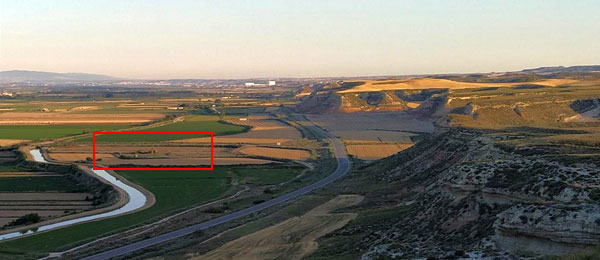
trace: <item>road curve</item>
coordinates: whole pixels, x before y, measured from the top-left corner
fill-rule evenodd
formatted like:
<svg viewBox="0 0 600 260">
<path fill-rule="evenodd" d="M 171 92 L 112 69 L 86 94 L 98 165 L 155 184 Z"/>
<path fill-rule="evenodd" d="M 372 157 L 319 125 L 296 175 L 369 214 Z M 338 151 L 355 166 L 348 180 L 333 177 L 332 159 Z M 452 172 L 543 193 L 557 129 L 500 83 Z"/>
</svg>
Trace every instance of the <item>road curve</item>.
<svg viewBox="0 0 600 260">
<path fill-rule="evenodd" d="M 144 248 L 152 246 L 174 239 L 191 234 L 196 231 L 202 230 L 240 218 L 298 197 L 325 186 L 346 175 L 350 169 L 350 162 L 342 142 L 325 131 L 315 125 L 309 127 L 322 136 L 330 140 L 333 147 L 334 153 L 337 160 L 337 169 L 330 175 L 314 183 L 297 190 L 254 206 L 247 208 L 201 223 L 157 236 L 97 254 L 83 258 L 85 260 L 96 260 L 107 259 L 131 253 Z"/>
</svg>

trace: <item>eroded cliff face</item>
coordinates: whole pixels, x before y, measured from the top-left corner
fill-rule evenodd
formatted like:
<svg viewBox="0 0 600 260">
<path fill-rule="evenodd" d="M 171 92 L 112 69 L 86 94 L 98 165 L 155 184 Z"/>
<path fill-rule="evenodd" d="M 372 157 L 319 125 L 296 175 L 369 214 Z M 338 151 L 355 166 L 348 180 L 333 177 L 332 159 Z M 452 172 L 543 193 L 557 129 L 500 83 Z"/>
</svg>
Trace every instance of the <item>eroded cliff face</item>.
<svg viewBox="0 0 600 260">
<path fill-rule="evenodd" d="M 422 90 L 357 92 L 341 93 L 337 92 L 342 88 L 338 87 L 319 88 L 308 95 L 304 89 L 303 94 L 296 97 L 301 100 L 295 109 L 298 113 L 352 113 L 363 112 L 386 111 L 401 111 L 399 110 L 413 111 L 417 114 L 423 116 L 430 116 L 439 112 L 446 102 L 447 90 Z"/>
<path fill-rule="evenodd" d="M 364 259 L 376 259 L 383 256 L 392 257 L 454 257 L 468 253 L 472 256 L 517 256 L 525 251 L 535 255 L 562 254 L 600 243 L 600 184 L 598 160 L 582 160 L 571 157 L 563 157 L 559 154 L 531 152 L 546 148 L 529 146 L 509 147 L 501 142 L 509 137 L 501 134 L 484 134 L 473 130 L 452 129 L 428 139 L 403 152 L 357 170 L 354 176 L 342 184 L 348 191 L 354 185 L 366 195 L 368 204 L 364 205 L 366 213 L 378 212 L 386 217 L 372 219 L 368 225 L 358 222 L 347 226 L 333 236 L 359 236 L 360 240 L 356 244 Z"/>
</svg>

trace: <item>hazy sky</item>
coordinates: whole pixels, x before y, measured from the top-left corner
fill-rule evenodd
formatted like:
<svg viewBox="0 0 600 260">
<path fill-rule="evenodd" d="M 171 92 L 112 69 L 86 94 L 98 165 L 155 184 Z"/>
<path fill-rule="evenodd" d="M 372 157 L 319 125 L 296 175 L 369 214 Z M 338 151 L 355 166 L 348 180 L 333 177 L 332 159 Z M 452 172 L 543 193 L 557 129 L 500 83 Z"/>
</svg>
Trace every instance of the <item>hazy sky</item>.
<svg viewBox="0 0 600 260">
<path fill-rule="evenodd" d="M 54 1 L 0 0 L 0 70 L 20 69 L 59 72 L 85 72 L 137 78 L 210 78 L 344 76 L 503 71 L 542 66 L 600 64 L 600 0 L 554 1 L 457 1 L 394 1 L 326 1 L 224 1 Z"/>
</svg>

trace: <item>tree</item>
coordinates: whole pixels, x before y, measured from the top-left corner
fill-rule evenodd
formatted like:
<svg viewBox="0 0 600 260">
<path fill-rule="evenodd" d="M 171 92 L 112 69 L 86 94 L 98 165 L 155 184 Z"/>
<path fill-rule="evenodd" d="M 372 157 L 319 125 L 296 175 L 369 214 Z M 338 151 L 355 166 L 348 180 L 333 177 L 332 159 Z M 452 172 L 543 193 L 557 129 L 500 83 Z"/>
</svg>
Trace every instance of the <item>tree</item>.
<svg viewBox="0 0 600 260">
<path fill-rule="evenodd" d="M 226 112 L 225 104 L 223 103 L 221 103 L 220 106 L 219 116 L 220 120 L 223 120 L 225 116 Z"/>
</svg>

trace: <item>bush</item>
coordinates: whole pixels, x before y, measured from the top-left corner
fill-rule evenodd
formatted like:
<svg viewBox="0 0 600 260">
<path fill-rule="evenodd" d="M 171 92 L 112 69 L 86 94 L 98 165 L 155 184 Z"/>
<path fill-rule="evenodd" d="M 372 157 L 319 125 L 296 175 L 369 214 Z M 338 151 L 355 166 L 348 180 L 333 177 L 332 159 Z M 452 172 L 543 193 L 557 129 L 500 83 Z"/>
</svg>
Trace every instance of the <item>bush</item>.
<svg viewBox="0 0 600 260">
<path fill-rule="evenodd" d="M 19 217 L 18 219 L 14 220 L 4 226 L 16 226 L 33 224 L 38 223 L 41 219 L 41 218 L 38 214 L 34 213 L 32 213 Z"/>
</svg>

